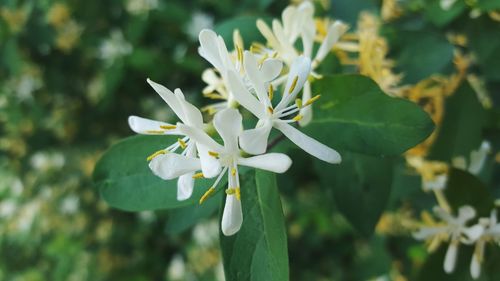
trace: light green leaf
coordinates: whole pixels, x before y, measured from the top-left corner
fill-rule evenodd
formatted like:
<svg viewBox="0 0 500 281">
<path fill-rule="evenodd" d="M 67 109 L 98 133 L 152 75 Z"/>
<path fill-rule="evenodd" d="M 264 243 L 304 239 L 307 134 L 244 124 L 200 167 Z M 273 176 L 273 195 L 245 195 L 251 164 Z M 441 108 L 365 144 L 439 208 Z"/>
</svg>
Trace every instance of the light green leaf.
<svg viewBox="0 0 500 281">
<path fill-rule="evenodd" d="M 135 211 L 177 208 L 197 203 L 199 199 L 210 185 L 211 180 L 197 180 L 193 194 L 190 199 L 183 201 L 177 201 L 177 180 L 165 181 L 156 176 L 150 171 L 146 158 L 156 151 L 164 148 L 176 141 L 176 138 L 172 136 L 145 136 L 139 135 L 124 139 L 109 149 L 102 157 L 96 165 L 93 176 L 94 181 L 99 190 L 102 198 L 111 206 L 119 209 L 130 211 Z"/>
<path fill-rule="evenodd" d="M 239 232 L 232 236 L 227 237 L 221 234 L 220 238 L 226 276 L 226 280 L 237 281 L 249 280 L 256 281 L 289 281 L 289 271 L 286 232 L 282 208 L 274 174 L 267 172 L 256 170 L 255 175 L 248 173 L 242 178 L 241 195 L 243 211 L 243 225 Z"/>
<path fill-rule="evenodd" d="M 331 147 L 336 149 L 374 155 L 392 155 L 399 154 L 416 145 L 429 136 L 433 129 L 433 123 L 429 116 L 417 105 L 407 100 L 389 97 L 370 79 L 364 76 L 356 75 L 340 75 L 336 76 L 326 76 L 312 85 L 315 93 L 322 94 L 320 101 L 314 104 L 314 119 L 304 130 L 311 136 Z"/>
</svg>

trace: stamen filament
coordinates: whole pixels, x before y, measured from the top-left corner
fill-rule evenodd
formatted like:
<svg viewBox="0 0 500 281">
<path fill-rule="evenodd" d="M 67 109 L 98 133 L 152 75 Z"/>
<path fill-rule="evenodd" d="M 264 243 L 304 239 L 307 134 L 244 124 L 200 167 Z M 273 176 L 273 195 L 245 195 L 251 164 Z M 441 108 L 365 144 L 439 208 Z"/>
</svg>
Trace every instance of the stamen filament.
<svg viewBox="0 0 500 281">
<path fill-rule="evenodd" d="M 146 160 L 149 162 L 150 161 L 156 157 L 163 154 L 165 154 L 168 152 L 165 150 L 160 150 L 158 151 L 157 151 L 146 158 Z"/>
</svg>

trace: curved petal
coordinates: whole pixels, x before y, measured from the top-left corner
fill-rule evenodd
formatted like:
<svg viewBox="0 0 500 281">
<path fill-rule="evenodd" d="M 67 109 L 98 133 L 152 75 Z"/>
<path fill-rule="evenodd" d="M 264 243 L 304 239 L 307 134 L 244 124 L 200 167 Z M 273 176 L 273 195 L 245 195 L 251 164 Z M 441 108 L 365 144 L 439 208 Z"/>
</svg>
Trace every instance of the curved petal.
<svg viewBox="0 0 500 281">
<path fill-rule="evenodd" d="M 185 124 L 188 125 L 193 126 L 197 128 L 202 128 L 203 126 L 203 118 L 201 113 L 199 109 L 187 101 L 186 101 L 184 96 L 181 90 L 179 89 L 175 89 L 174 93 L 183 111 L 185 118 Z"/>
<path fill-rule="evenodd" d="M 241 201 L 236 198 L 236 195 L 227 195 L 224 209 L 222 217 L 221 226 L 222 231 L 225 236 L 229 236 L 233 235 L 239 231 L 241 227 L 243 220 L 243 216 L 242 212 Z"/>
<path fill-rule="evenodd" d="M 275 110 L 280 110 L 286 107 L 290 103 L 295 100 L 296 97 L 302 88 L 305 82 L 306 82 L 311 70 L 311 60 L 305 56 L 301 56 L 294 60 L 291 66 L 285 86 L 285 90 L 283 93 L 282 98 L 278 105 L 276 106 Z"/>
<path fill-rule="evenodd" d="M 221 70 L 223 65 L 220 56 L 218 46 L 218 38 L 217 34 L 213 31 L 208 29 L 203 29 L 199 34 L 200 47 L 198 50 L 200 55 L 204 58 L 216 68 Z"/>
<path fill-rule="evenodd" d="M 200 161 L 202 173 L 205 178 L 212 178 L 220 174 L 222 168 L 220 163 L 218 159 L 214 157 L 209 154 L 209 148 L 204 145 L 203 145 L 199 143 L 196 144 Z"/>
<path fill-rule="evenodd" d="M 266 104 L 266 106 L 270 106 L 266 87 L 265 89 L 265 82 L 258 67 L 258 63 L 256 58 L 250 51 L 244 51 L 244 65 L 246 73 L 250 81 L 254 88 L 258 98 L 260 102 Z"/>
<path fill-rule="evenodd" d="M 320 47 L 317 52 L 314 60 L 318 63 L 322 61 L 330 51 L 335 43 L 338 42 L 339 38 L 347 31 L 348 27 L 349 26 L 345 24 L 340 21 L 336 21 L 331 25 L 329 26 L 327 34 Z"/>
<path fill-rule="evenodd" d="M 451 242 L 446 253 L 444 261 L 444 271 L 447 273 L 451 273 L 454 271 L 456 263 L 458 251 L 459 243 L 458 241 L 451 241 Z"/>
<path fill-rule="evenodd" d="M 226 150 L 231 152 L 238 151 L 238 137 L 242 130 L 242 117 L 238 110 L 231 108 L 226 108 L 216 113 L 214 117 L 213 123 L 216 130 L 223 139 Z"/>
<path fill-rule="evenodd" d="M 200 163 L 199 159 L 184 156 L 173 153 L 169 153 L 161 155 L 154 158 L 150 161 L 149 166 L 153 173 L 164 180 L 168 180 L 176 178 L 182 175 L 196 171 L 201 169 Z"/>
<path fill-rule="evenodd" d="M 164 86 L 153 81 L 148 78 L 147 77 L 147 81 L 151 86 L 162 98 L 174 112 L 182 122 L 185 122 L 184 117 L 184 115 L 181 106 L 175 96 L 169 89 Z"/>
<path fill-rule="evenodd" d="M 172 129 L 166 130 L 162 128 L 172 127 L 173 125 L 166 123 L 158 121 L 140 117 L 136 116 L 129 116 L 128 121 L 129 127 L 135 132 L 139 134 L 159 134 L 160 130 L 165 132 L 162 134 L 171 135 L 175 135 L 180 133 L 176 129 Z"/>
<path fill-rule="evenodd" d="M 256 25 L 258 29 L 263 36 L 268 42 L 270 46 L 274 49 L 279 49 L 280 45 L 280 44 L 270 28 L 262 19 L 258 19 L 256 23 Z"/>
<path fill-rule="evenodd" d="M 265 153 L 267 149 L 268 139 L 272 126 L 271 122 L 266 122 L 261 126 L 257 127 L 253 129 L 243 131 L 240 136 L 239 141 L 241 148 L 248 153 L 255 155 Z"/>
<path fill-rule="evenodd" d="M 325 145 L 306 135 L 287 123 L 279 122 L 274 122 L 274 126 L 279 130 L 289 139 L 306 152 L 319 159 L 329 163 L 335 164 L 341 162 L 341 157 L 339 153 L 333 149 Z"/>
<path fill-rule="evenodd" d="M 194 177 L 193 179 L 194 172 L 190 172 L 192 173 L 185 174 L 179 177 L 177 184 L 177 199 L 178 201 L 182 201 L 190 198 L 192 194 L 194 186 Z"/>
<path fill-rule="evenodd" d="M 209 135 L 205 133 L 202 129 L 184 125 L 185 124 L 179 123 L 178 122 L 177 127 L 178 131 L 184 135 L 186 135 L 198 143 L 196 144 L 201 144 L 205 146 L 210 150 L 212 150 L 216 152 L 220 152 L 224 150 L 224 147 L 219 144 L 212 139 Z"/>
<path fill-rule="evenodd" d="M 286 154 L 278 153 L 268 153 L 266 154 L 260 155 L 247 158 L 239 158 L 238 163 L 239 165 L 251 167 L 269 171 L 276 173 L 283 173 L 287 171 L 292 164 L 292 160 Z"/>
<path fill-rule="evenodd" d="M 263 81 L 267 82 L 271 81 L 278 77 L 278 76 L 281 72 L 283 67 L 283 62 L 277 59 L 266 59 L 262 64 L 260 71 L 261 71 L 261 75 L 265 80 Z"/>
<path fill-rule="evenodd" d="M 259 102 L 248 90 L 243 83 L 238 75 L 233 71 L 228 71 L 228 80 L 231 91 L 235 100 L 248 110 L 258 118 L 261 119 L 265 117 L 265 112 L 264 105 Z"/>
</svg>

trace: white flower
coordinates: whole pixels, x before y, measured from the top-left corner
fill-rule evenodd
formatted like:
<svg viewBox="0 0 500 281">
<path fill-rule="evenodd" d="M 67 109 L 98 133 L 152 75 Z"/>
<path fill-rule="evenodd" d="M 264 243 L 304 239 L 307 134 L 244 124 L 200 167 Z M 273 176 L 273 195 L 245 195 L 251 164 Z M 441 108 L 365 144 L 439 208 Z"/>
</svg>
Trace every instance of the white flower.
<svg viewBox="0 0 500 281">
<path fill-rule="evenodd" d="M 229 72 L 229 85 L 235 99 L 243 106 L 259 119 L 256 128 L 244 131 L 240 138 L 240 144 L 242 149 L 252 154 L 260 154 L 265 152 L 267 147 L 267 142 L 270 132 L 273 127 L 279 130 L 289 139 L 305 151 L 314 156 L 324 161 L 331 163 L 339 163 L 341 159 L 340 155 L 334 150 L 324 145 L 304 134 L 289 124 L 300 120 L 301 114 L 289 119 L 281 119 L 299 112 L 301 108 L 306 107 L 319 98 L 318 96 L 307 101 L 303 104 L 298 103 L 294 103 L 310 72 L 311 61 L 306 57 L 298 57 L 294 62 L 291 67 L 281 100 L 276 107 L 273 107 L 272 100 L 274 93 L 273 86 L 265 81 L 268 74 L 258 68 L 258 64 L 254 55 L 249 52 L 245 52 L 244 58 L 245 68 L 249 79 L 257 98 L 248 90 L 239 76 L 234 72 Z M 273 74 L 275 76 L 280 73 L 280 68 L 276 68 Z"/>
<path fill-rule="evenodd" d="M 498 223 L 497 214 L 496 210 L 493 210 L 491 213 L 489 218 L 482 218 L 479 220 L 479 224 L 474 227 L 481 229 L 481 233 L 475 242 L 475 248 L 473 256 L 471 261 L 470 268 L 471 276 L 475 279 L 479 278 L 481 271 L 481 263 L 483 263 L 485 246 L 487 242 L 494 242 L 499 241 L 500 237 L 500 223 Z"/>
<path fill-rule="evenodd" d="M 180 131 L 198 143 L 202 144 L 209 149 L 205 151 L 198 151 L 203 163 L 203 154 L 217 160 L 217 163 L 211 163 L 216 167 L 213 169 L 220 169 L 219 174 L 213 185 L 200 200 L 201 203 L 212 194 L 223 176 L 227 171 L 228 177 L 228 187 L 226 190 L 227 195 L 221 223 L 221 227 L 223 234 L 227 236 L 235 234 L 241 227 L 243 218 L 240 197 L 240 186 L 238 169 L 238 165 L 257 168 L 278 173 L 284 173 L 290 166 L 292 162 L 287 155 L 279 153 L 271 153 L 245 158 L 240 155 L 240 151 L 238 145 L 238 137 L 242 131 L 242 116 L 236 109 L 228 108 L 215 114 L 213 122 L 216 130 L 224 141 L 223 147 L 215 141 L 202 130 L 189 126 L 178 124 L 177 126 Z M 190 159 L 184 157 L 174 162 L 169 163 L 167 169 L 174 170 L 185 169 L 194 172 L 200 168 Z"/>
<path fill-rule="evenodd" d="M 126 10 L 131 14 L 134 15 L 138 15 L 142 14 L 147 13 L 151 10 L 159 8 L 158 7 L 158 0 L 127 0 L 126 6 Z"/>
<path fill-rule="evenodd" d="M 456 0 L 441 0 L 440 3 L 440 7 L 444 10 L 450 10 L 453 5 L 455 4 Z"/>
<path fill-rule="evenodd" d="M 425 227 L 421 227 L 418 232 L 413 234 L 414 238 L 420 240 L 430 240 L 432 245 L 436 246 L 443 241 L 449 241 L 449 245 L 444 262 L 444 271 L 450 273 L 454 271 L 459 247 L 460 243 L 469 244 L 474 241 L 479 237 L 481 231 L 477 226 L 467 227 L 467 223 L 477 215 L 475 209 L 470 206 L 461 206 L 458 211 L 458 216 L 455 217 L 440 207 L 435 207 L 434 211 L 437 217 L 443 221 L 443 224 L 436 225 Z"/>
<path fill-rule="evenodd" d="M 305 2 L 297 7 L 289 6 L 282 12 L 282 23 L 275 19 L 272 23 L 272 29 L 262 20 L 257 20 L 257 26 L 259 30 L 266 39 L 269 45 L 289 67 L 300 54 L 312 60 L 312 76 L 320 77 L 314 71 L 320 64 L 331 50 L 333 46 L 347 30 L 348 26 L 340 21 L 334 21 L 328 28 L 327 34 L 315 55 L 313 57 L 313 47 L 315 38 L 318 36 L 314 16 L 314 5 L 309 2 Z M 306 107 L 301 110 L 302 119 L 299 122 L 301 126 L 307 125 L 312 119 L 312 107 Z M 310 81 L 306 81 L 302 98 L 302 102 L 306 102 L 312 97 Z M 300 35 L 302 50 L 295 49 L 296 42 Z"/>
<path fill-rule="evenodd" d="M 132 51 L 132 45 L 124 39 L 122 32 L 119 30 L 113 30 L 109 38 L 103 41 L 99 48 L 99 52 L 98 56 L 103 60 L 109 65 L 110 65 L 117 59 L 124 56 L 129 55 Z"/>
<path fill-rule="evenodd" d="M 214 21 L 214 17 L 206 13 L 200 11 L 196 11 L 191 15 L 191 19 L 188 24 L 186 28 L 186 32 L 190 38 L 196 40 L 201 30 L 206 29 L 210 29 L 213 27 Z"/>
<path fill-rule="evenodd" d="M 489 153 L 491 153 L 491 144 L 487 141 L 483 141 L 479 149 L 471 151 L 470 156 L 470 161 L 468 166 L 467 161 L 464 157 L 456 157 L 452 159 L 452 163 L 455 168 L 461 169 L 470 172 L 471 174 L 478 175 L 481 171 L 487 159 Z"/>
<path fill-rule="evenodd" d="M 188 137 L 181 133 L 177 129 L 175 125 L 135 116 L 130 116 L 128 122 L 131 129 L 135 132 L 141 134 L 166 135 L 179 135 L 184 136 L 175 143 L 162 150 L 157 151 L 146 159 L 150 162 L 149 166 L 153 173 L 163 179 L 168 180 L 179 177 L 178 181 L 177 200 L 183 200 L 187 199 L 191 196 L 194 185 L 194 181 L 198 176 L 188 170 L 177 169 L 174 173 L 174 171 L 165 170 L 170 164 L 175 163 L 181 155 L 190 160 L 188 167 L 200 167 L 200 162 L 196 157 L 196 150 L 206 150 L 202 145 L 198 145 Z M 184 124 L 203 130 L 204 126 L 201 112 L 194 106 L 185 100 L 183 93 L 180 89 L 176 89 L 173 93 L 167 88 L 148 79 L 147 81 L 169 106 L 181 121 Z M 216 162 L 211 158 L 207 158 L 202 162 L 208 164 L 201 166 L 204 177 L 213 177 L 220 171 L 214 170 L 208 169 L 212 167 L 211 162 Z M 180 148 L 184 149 L 180 155 L 169 152 L 174 152 Z"/>
<path fill-rule="evenodd" d="M 167 270 L 167 275 L 170 281 L 171 280 L 184 280 L 186 273 L 186 268 L 185 263 L 183 257 L 179 254 L 175 254 L 177 255 L 174 255 Z"/>
</svg>

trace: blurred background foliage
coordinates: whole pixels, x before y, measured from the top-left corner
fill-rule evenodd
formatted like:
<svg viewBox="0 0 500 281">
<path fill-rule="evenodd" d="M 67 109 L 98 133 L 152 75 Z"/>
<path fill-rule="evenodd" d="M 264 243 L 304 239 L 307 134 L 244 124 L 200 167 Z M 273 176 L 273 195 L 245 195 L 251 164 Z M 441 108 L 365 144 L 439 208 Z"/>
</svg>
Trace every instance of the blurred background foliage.
<svg viewBox="0 0 500 281">
<path fill-rule="evenodd" d="M 94 165 L 104 150 L 119 139 L 132 134 L 125 120 L 132 114 L 167 121 L 172 114 L 144 80 L 148 77 L 172 88 L 180 87 L 192 102 L 203 104 L 201 73 L 209 65 L 197 55 L 197 34 L 203 28 L 214 28 L 228 38 L 235 26 L 241 30 L 247 45 L 259 37 L 254 26 L 255 17 L 278 17 L 288 2 L 267 0 L 208 0 L 174 1 L 146 0 L 106 1 L 0 0 L 0 253 L 0 280 L 131 280 L 224 280 L 218 244 L 217 200 L 194 227 L 182 210 L 130 213 L 112 209 L 101 200 L 90 179 Z M 361 46 L 356 58 L 339 49 L 324 64 L 325 71 L 336 73 L 361 73 L 374 79 L 386 93 L 415 101 L 430 113 L 438 127 L 437 133 L 409 153 L 448 162 L 457 156 L 467 156 L 487 138 L 496 152 L 500 146 L 500 110 L 496 106 L 500 100 L 500 3 L 494 0 L 458 1 L 446 12 L 433 0 L 333 0 L 315 2 L 320 14 L 348 22 L 351 26 L 351 38 Z M 346 155 L 345 164 L 331 172 L 305 154 L 292 149 L 293 169 L 278 179 L 286 216 L 292 280 L 443 280 L 440 258 L 429 265 L 425 245 L 412 239 L 404 225 L 435 204 L 432 197 L 422 192 L 420 176 L 408 168 L 403 157 L 392 158 L 373 175 L 355 175 L 357 165 L 372 165 L 372 159 Z M 481 178 L 493 195 L 500 195 L 498 166 L 499 155 L 490 155 Z M 351 183 L 346 174 L 359 179 L 359 185 Z M 484 280 L 496 280 L 493 273 L 487 273 Z M 382 63 L 374 70 L 367 61 Z M 351 203 L 336 199 L 354 197 Z M 370 184 L 378 185 L 374 195 Z M 460 280 L 469 280 L 465 271 Z M 422 267 L 429 275 L 422 277 Z"/>
</svg>

